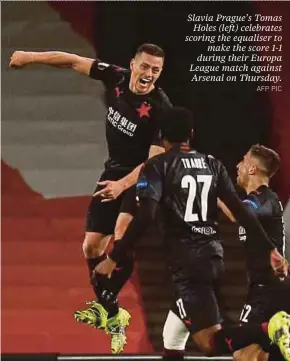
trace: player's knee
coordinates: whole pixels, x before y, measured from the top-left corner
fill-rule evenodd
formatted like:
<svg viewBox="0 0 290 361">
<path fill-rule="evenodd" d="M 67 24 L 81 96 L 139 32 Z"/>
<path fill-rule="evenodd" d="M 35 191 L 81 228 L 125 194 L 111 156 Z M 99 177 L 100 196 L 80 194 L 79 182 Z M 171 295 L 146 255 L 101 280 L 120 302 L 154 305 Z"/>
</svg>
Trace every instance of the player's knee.
<svg viewBox="0 0 290 361">
<path fill-rule="evenodd" d="M 87 258 L 93 258 L 102 256 L 102 255 L 104 252 L 105 251 L 98 248 L 98 247 L 94 245 L 91 241 L 85 238 L 85 239 L 82 246 L 84 256 Z"/>
<path fill-rule="evenodd" d="M 217 349 L 215 349 L 213 340 L 216 333 L 221 328 L 220 324 L 216 324 L 207 328 L 205 328 L 196 332 L 192 335 L 192 338 L 194 342 L 199 348 L 203 353 L 204 355 L 209 356 L 214 356 L 218 353 Z"/>
<path fill-rule="evenodd" d="M 242 361 L 243 359 L 243 355 L 242 357 L 243 353 L 239 350 L 237 351 L 235 351 L 233 355 L 233 357 L 234 361 Z"/>
<path fill-rule="evenodd" d="M 193 335 L 192 338 L 194 342 L 196 345 L 204 355 L 210 357 L 214 355 L 214 351 L 211 343 L 210 340 L 204 337 L 194 337 L 197 335 Z"/>
<path fill-rule="evenodd" d="M 210 357 L 214 355 L 214 351 L 211 344 L 208 342 L 202 342 L 198 344 L 198 346 L 204 355 Z"/>
<path fill-rule="evenodd" d="M 110 237 L 90 232 L 87 232 L 84 239 L 82 247 L 84 255 L 87 258 L 93 258 L 102 256 L 104 253 L 110 238 Z"/>
<path fill-rule="evenodd" d="M 245 348 L 238 350 L 234 352 L 233 357 L 234 361 L 267 361 L 267 358 L 265 358 L 262 356 L 262 352 L 264 355 L 268 355 L 263 352 L 262 351 L 259 345 L 252 345 Z"/>
<path fill-rule="evenodd" d="M 274 360 L 278 361 L 276 357 L 275 359 L 273 357 L 272 359 L 270 354 L 263 351 L 261 351 L 258 356 L 257 361 L 272 361 Z M 282 359 L 284 359 L 280 357 L 280 361 Z"/>
</svg>

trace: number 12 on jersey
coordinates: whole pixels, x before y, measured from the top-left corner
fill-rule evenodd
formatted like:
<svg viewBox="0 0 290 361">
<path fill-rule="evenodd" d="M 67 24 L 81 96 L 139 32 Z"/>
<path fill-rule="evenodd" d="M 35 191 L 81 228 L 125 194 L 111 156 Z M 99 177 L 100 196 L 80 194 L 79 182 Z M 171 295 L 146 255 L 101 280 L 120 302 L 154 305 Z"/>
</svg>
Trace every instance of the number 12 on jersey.
<svg viewBox="0 0 290 361">
<path fill-rule="evenodd" d="M 189 189 L 184 218 L 185 222 L 189 222 L 200 221 L 199 217 L 197 213 L 193 213 L 193 206 L 197 193 L 197 183 L 203 183 L 201 194 L 201 213 L 202 221 L 207 221 L 208 201 L 208 195 L 209 191 L 212 181 L 212 175 L 197 175 L 196 179 L 190 175 L 185 175 L 181 181 L 181 187 L 184 189 Z"/>
</svg>

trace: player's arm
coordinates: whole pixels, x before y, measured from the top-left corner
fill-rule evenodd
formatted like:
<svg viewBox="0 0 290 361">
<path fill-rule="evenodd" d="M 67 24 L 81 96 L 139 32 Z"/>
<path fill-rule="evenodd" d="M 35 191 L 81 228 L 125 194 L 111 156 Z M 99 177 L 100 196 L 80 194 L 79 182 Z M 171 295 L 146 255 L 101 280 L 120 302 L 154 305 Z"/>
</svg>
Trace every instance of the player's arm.
<svg viewBox="0 0 290 361">
<path fill-rule="evenodd" d="M 150 199 L 141 199 L 139 208 L 135 216 L 129 225 L 122 239 L 114 242 L 114 246 L 107 258 L 96 266 L 94 273 L 97 273 L 105 275 L 110 275 L 115 268 L 119 260 L 121 260 L 127 253 L 131 251 L 134 246 L 140 239 L 151 222 L 154 218 L 156 211 L 158 203 L 157 201 L 149 198 Z"/>
<path fill-rule="evenodd" d="M 236 223 L 236 221 L 232 213 L 229 209 L 225 204 L 226 203 L 222 202 L 218 197 L 217 202 L 217 204 L 218 208 L 222 211 L 231 222 Z"/>
<path fill-rule="evenodd" d="M 133 171 L 124 177 L 117 181 L 112 181 L 108 180 L 97 183 L 100 185 L 105 186 L 104 188 L 94 194 L 93 196 L 99 196 L 104 197 L 103 202 L 108 202 L 113 200 L 117 198 L 120 194 L 133 185 L 137 183 L 138 177 L 142 168 L 144 164 L 144 162 L 136 167 Z M 149 159 L 156 155 L 160 154 L 164 152 L 164 148 L 160 146 L 156 145 L 150 145 L 148 160 Z"/>
<path fill-rule="evenodd" d="M 123 178 L 119 180 L 119 182 L 122 186 L 123 190 L 125 190 L 129 188 L 133 185 L 136 184 L 139 176 L 140 171 L 142 168 L 144 164 L 143 162 L 142 164 L 138 165 L 133 171 Z M 164 151 L 165 151 L 163 147 L 156 145 L 151 145 L 149 151 L 148 159 L 149 159 L 159 154 L 164 153 Z"/>
<path fill-rule="evenodd" d="M 114 242 L 114 246 L 112 250 L 109 255 L 110 259 L 117 263 L 127 252 L 131 250 L 134 246 L 140 239 L 146 230 L 153 220 L 155 216 L 158 203 L 156 200 L 149 198 L 145 199 L 140 199 L 138 210 L 136 215 L 130 223 L 122 239 Z"/>
<path fill-rule="evenodd" d="M 139 205 L 137 213 L 130 224 L 122 239 L 114 243 L 114 248 L 109 256 L 116 262 L 125 253 L 132 248 L 135 242 L 137 242 L 145 231 L 148 226 L 154 218 L 158 204 L 161 199 L 163 191 L 163 179 L 157 157 L 146 162 L 142 170 L 138 179 L 136 193 L 139 201 Z"/>
<path fill-rule="evenodd" d="M 158 204 L 162 196 L 163 187 L 162 184 L 162 176 L 155 163 L 148 161 L 140 173 L 137 185 L 137 194 L 139 201 L 139 206 L 136 215 L 130 223 L 122 239 L 114 242 L 114 246 L 107 259 L 99 264 L 95 269 L 97 273 L 106 274 L 110 274 L 115 267 L 117 263 L 126 253 L 131 251 L 134 246 L 140 239 L 154 218 Z"/>
<path fill-rule="evenodd" d="M 15 51 L 12 55 L 10 60 L 9 67 L 14 68 L 20 68 L 27 65 L 32 64 L 43 64 L 60 67 L 70 68 L 82 74 L 89 75 L 92 66 L 95 60 L 90 58 L 84 57 L 74 54 L 58 51 L 37 52 L 23 51 Z"/>
</svg>

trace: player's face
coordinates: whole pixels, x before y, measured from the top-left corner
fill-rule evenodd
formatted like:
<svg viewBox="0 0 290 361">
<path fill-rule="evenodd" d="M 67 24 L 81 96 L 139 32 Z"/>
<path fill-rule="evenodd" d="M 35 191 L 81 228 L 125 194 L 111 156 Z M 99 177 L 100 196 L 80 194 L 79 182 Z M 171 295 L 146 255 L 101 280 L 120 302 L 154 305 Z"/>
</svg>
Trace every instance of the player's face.
<svg viewBox="0 0 290 361">
<path fill-rule="evenodd" d="M 144 94 L 148 93 L 153 90 L 154 84 L 159 77 L 161 73 L 163 65 L 164 60 L 160 57 L 150 55 L 144 52 L 140 54 L 136 55 L 136 57 L 131 61 L 130 66 L 131 71 L 130 86 L 131 91 L 137 94 Z"/>
<path fill-rule="evenodd" d="M 251 156 L 249 151 L 243 158 L 237 166 L 237 183 L 240 187 L 245 188 L 247 185 L 249 180 L 250 170 L 251 166 L 252 168 Z"/>
</svg>

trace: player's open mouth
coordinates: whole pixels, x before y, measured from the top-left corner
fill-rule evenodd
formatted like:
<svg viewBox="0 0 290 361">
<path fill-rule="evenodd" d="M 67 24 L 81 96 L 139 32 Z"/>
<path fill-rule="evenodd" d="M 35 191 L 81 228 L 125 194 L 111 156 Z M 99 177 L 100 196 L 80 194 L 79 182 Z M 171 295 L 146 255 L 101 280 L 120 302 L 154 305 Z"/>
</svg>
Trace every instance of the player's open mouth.
<svg viewBox="0 0 290 361">
<path fill-rule="evenodd" d="M 151 84 L 152 79 L 150 78 L 140 78 L 139 81 L 140 85 L 144 87 L 148 85 L 150 82 Z"/>
</svg>

